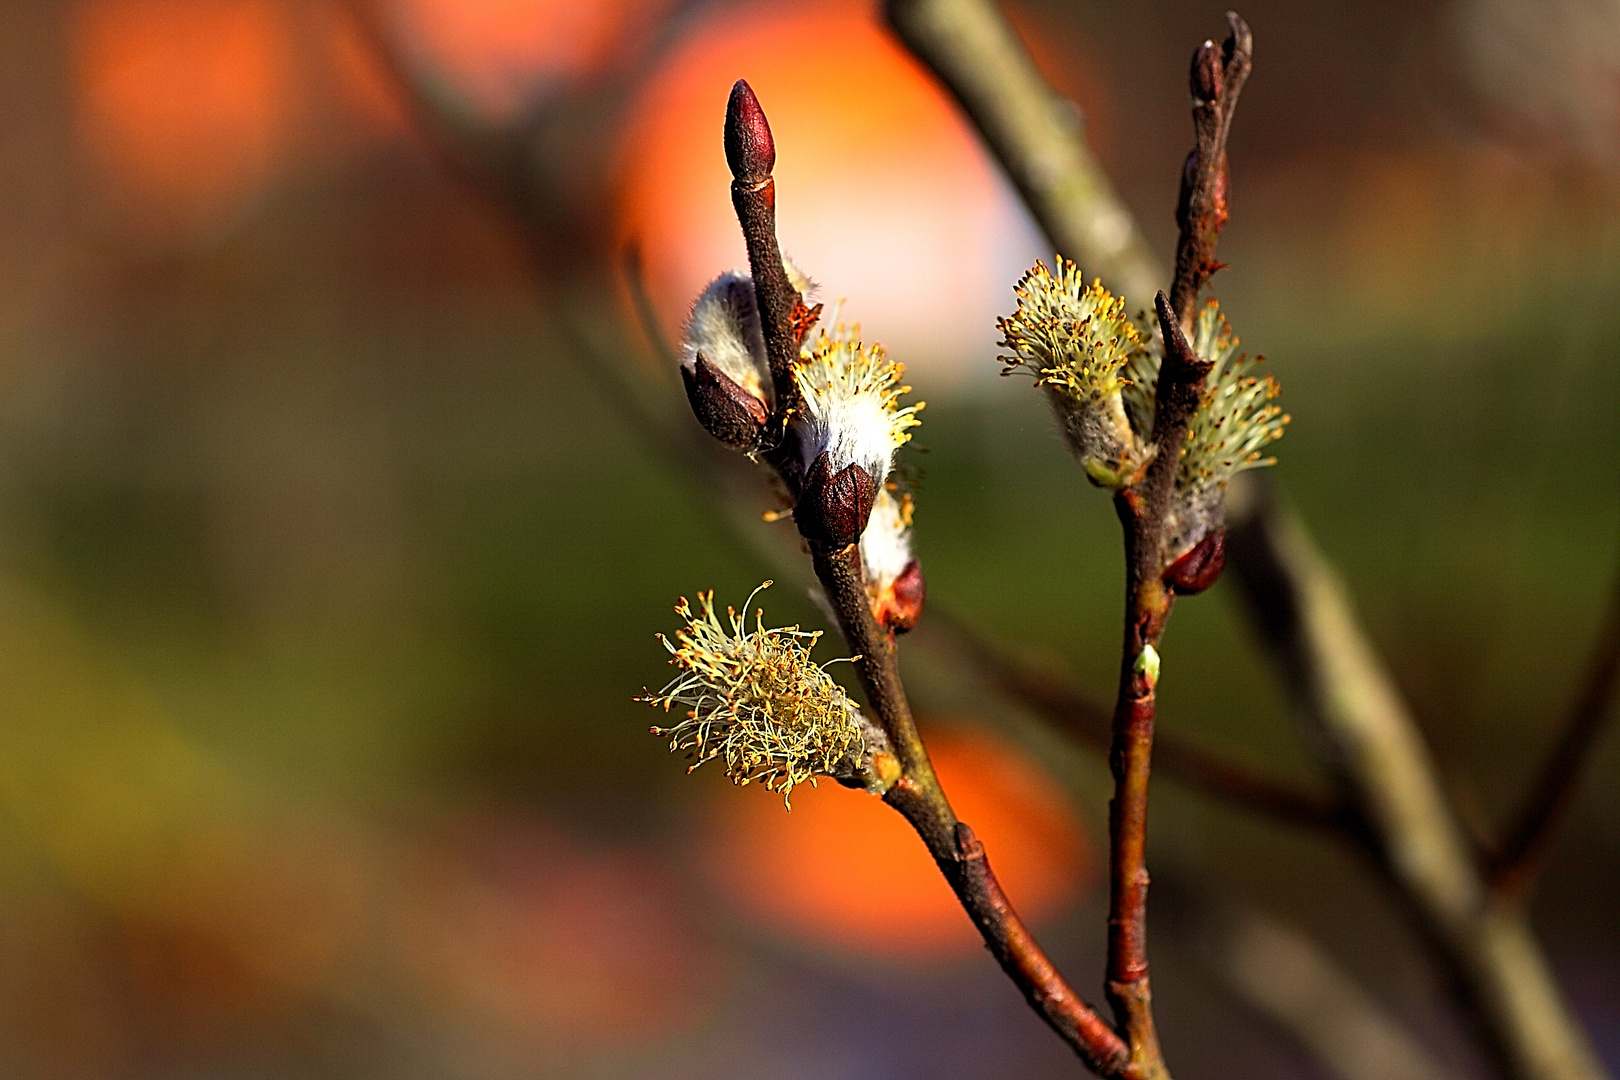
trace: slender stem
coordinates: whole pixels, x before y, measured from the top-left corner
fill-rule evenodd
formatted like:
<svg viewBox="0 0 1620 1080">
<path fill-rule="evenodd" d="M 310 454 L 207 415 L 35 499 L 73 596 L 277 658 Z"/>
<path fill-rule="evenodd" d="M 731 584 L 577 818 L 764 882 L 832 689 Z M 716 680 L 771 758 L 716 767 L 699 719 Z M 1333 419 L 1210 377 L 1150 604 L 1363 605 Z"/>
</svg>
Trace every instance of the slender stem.
<svg viewBox="0 0 1620 1080">
<path fill-rule="evenodd" d="M 1167 1076 L 1153 1023 L 1146 943 L 1146 909 L 1149 880 L 1145 858 L 1148 799 L 1158 675 L 1157 648 L 1175 596 L 1163 581 L 1167 519 L 1181 447 L 1211 364 L 1198 358 L 1187 342 L 1163 291 L 1155 300 L 1166 347 L 1156 394 L 1157 405 L 1152 439 L 1159 451 L 1140 484 L 1117 494 L 1115 504 L 1125 537 L 1126 607 L 1118 699 L 1114 715 L 1110 767 L 1116 782 L 1110 806 L 1110 904 L 1107 945 L 1107 992 L 1130 1049 L 1133 1062 L 1149 1076 Z"/>
<path fill-rule="evenodd" d="M 899 672 L 895 636 L 879 625 L 873 615 L 856 544 L 834 548 L 820 543 L 809 544 L 815 572 L 836 615 L 848 647 L 858 657 L 854 666 L 864 693 L 889 735 L 906 774 L 939 809 L 941 820 L 949 820 L 938 836 L 928 838 L 931 850 L 955 850 L 955 820 L 944 797 L 915 724 Z"/>
<path fill-rule="evenodd" d="M 899 673 L 895 636 L 877 624 L 867 595 L 856 545 L 837 547 L 811 543 L 812 563 L 850 649 L 859 656 L 854 665 L 866 698 L 885 729 L 902 767 L 902 776 L 884 797 L 916 830 L 993 955 L 1036 1012 L 1077 1052 L 1091 1069 L 1105 1076 L 1129 1076 L 1126 1044 L 1062 977 L 1005 897 L 993 873 L 983 847 L 966 824 L 957 820 L 935 774 L 916 727 Z"/>
<path fill-rule="evenodd" d="M 1616 577 L 1604 620 L 1582 687 L 1559 740 L 1521 808 L 1489 862 L 1488 877 L 1492 889 L 1500 896 L 1519 896 L 1529 887 L 1542 863 L 1548 845 L 1572 807 L 1581 774 L 1605 727 L 1605 721 L 1614 713 L 1613 700 L 1620 677 L 1620 577 Z"/>
<path fill-rule="evenodd" d="M 1056 249 L 1107 280 L 1116 291 L 1139 300 L 1152 294 L 1164 277 L 1132 213 L 1121 200 L 1085 139 L 1083 117 L 1077 108 L 1045 82 L 1012 27 L 990 0 L 885 0 L 885 16 L 899 37 L 942 80 L 999 161 Z"/>
<path fill-rule="evenodd" d="M 1173 596 L 1155 581 L 1134 580 L 1128 591 L 1125 637 L 1110 763 L 1116 789 L 1109 807 L 1110 865 L 1110 897 L 1107 941 L 1106 988 L 1118 1027 L 1123 1028 L 1133 1061 L 1149 1076 L 1168 1075 L 1159 1049 L 1151 1007 L 1151 995 L 1146 946 L 1146 910 L 1149 881 L 1145 856 L 1149 780 L 1156 701 L 1156 673 L 1147 672 L 1137 661 L 1148 647 L 1156 648 Z M 1141 534 L 1139 507 L 1123 494 L 1117 504 L 1128 535 Z M 1137 578 L 1128 570 L 1128 580 Z"/>
<path fill-rule="evenodd" d="M 1172 306 L 1184 328 L 1191 328 L 1200 289 L 1220 266 L 1214 257 L 1220 232 L 1228 218 L 1229 175 L 1226 145 L 1237 100 L 1252 63 L 1252 35 L 1244 21 L 1235 12 L 1227 12 L 1230 34 L 1220 48 L 1207 39 L 1194 54 L 1189 76 L 1196 141 L 1185 162 L 1176 216 L 1180 232 L 1171 295 Z"/>
</svg>

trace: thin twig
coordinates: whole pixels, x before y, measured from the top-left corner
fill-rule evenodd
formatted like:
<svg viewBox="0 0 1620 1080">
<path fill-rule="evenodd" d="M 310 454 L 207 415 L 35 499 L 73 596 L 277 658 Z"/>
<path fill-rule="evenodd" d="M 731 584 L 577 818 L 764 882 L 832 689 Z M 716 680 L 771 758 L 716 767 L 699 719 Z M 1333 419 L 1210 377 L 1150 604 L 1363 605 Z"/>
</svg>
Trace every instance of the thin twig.
<svg viewBox="0 0 1620 1080">
<path fill-rule="evenodd" d="M 1605 728 L 1605 722 L 1615 711 L 1613 698 L 1620 681 L 1620 576 L 1616 579 L 1607 607 L 1605 618 L 1578 697 L 1559 740 L 1521 808 L 1489 862 L 1488 877 L 1492 889 L 1500 896 L 1522 895 L 1533 880 L 1542 863 L 1548 845 L 1572 807 L 1581 774 Z"/>
<path fill-rule="evenodd" d="M 378 63 L 387 82 L 396 92 L 408 119 L 443 166 L 477 198 L 491 202 L 507 215 L 517 212 L 527 222 L 533 207 L 525 194 L 521 158 L 509 133 L 480 122 L 477 118 L 452 104 L 441 90 L 430 89 L 394 42 L 380 0 L 333 0 L 339 9 L 347 14 L 367 53 Z"/>
<path fill-rule="evenodd" d="M 1164 278 L 1150 247 L 1087 144 L 1081 111 L 1044 81 L 1016 33 L 993 3 L 982 0 L 885 0 L 885 18 L 909 49 L 929 66 L 959 104 L 1021 194 L 1045 234 L 1056 247 L 1139 304 L 1152 295 Z"/>
<path fill-rule="evenodd" d="M 1207 39 L 1194 54 L 1189 77 L 1196 141 L 1185 162 L 1176 218 L 1180 230 L 1171 296 L 1172 307 L 1184 328 L 1190 332 L 1200 289 L 1220 266 L 1214 257 L 1220 231 L 1228 218 L 1229 171 L 1226 145 L 1237 100 L 1252 63 L 1252 36 L 1245 22 L 1234 12 L 1226 13 L 1231 33 L 1220 48 Z"/>
<path fill-rule="evenodd" d="M 916 830 L 993 955 L 1039 1015 L 1077 1052 L 1088 1067 L 1104 1076 L 1131 1076 L 1125 1044 L 1101 1017 L 1085 1003 L 1060 974 L 1008 902 L 994 876 L 982 846 L 967 825 L 957 820 L 935 775 L 915 725 L 899 673 L 894 635 L 877 624 L 867 595 L 855 544 L 836 549 L 811 543 L 815 572 L 833 609 L 850 650 L 860 656 L 854 666 L 869 704 L 881 721 L 902 764 L 902 776 L 883 796 Z"/>
<path fill-rule="evenodd" d="M 1361 639 L 1345 589 L 1295 521 L 1260 484 L 1249 497 L 1229 499 L 1229 549 L 1238 580 L 1313 746 L 1361 820 L 1368 845 L 1453 978 L 1504 1074 L 1522 1080 L 1599 1080 L 1605 1073 L 1562 996 L 1519 906 L 1492 897 L 1476 864 L 1472 847 L 1436 779 L 1436 770 L 1417 727 L 1392 684 Z"/>
<path fill-rule="evenodd" d="M 1149 780 L 1156 708 L 1157 649 L 1175 594 L 1163 582 L 1166 521 L 1181 447 L 1211 364 L 1198 358 L 1186 341 L 1162 291 L 1155 300 L 1165 341 L 1152 439 L 1158 453 L 1140 484 L 1117 493 L 1114 503 L 1123 528 L 1126 557 L 1126 607 L 1119 687 L 1109 759 L 1116 786 L 1109 810 L 1110 864 L 1110 900 L 1107 943 L 1106 987 L 1118 1026 L 1124 1031 L 1134 1067 L 1149 1077 L 1167 1077 L 1153 1022 L 1146 940 L 1147 871 L 1145 858 Z"/>
<path fill-rule="evenodd" d="M 1165 583 L 1167 517 L 1188 425 L 1202 398 L 1205 377 L 1214 365 L 1196 354 L 1183 334 L 1200 286 L 1213 270 L 1215 246 L 1226 215 L 1226 141 L 1238 96 L 1249 69 L 1253 40 L 1241 18 L 1228 12 L 1231 34 L 1219 56 L 1208 40 L 1195 53 L 1190 67 L 1196 144 L 1184 168 L 1178 223 L 1181 229 L 1173 293 L 1176 305 L 1161 290 L 1155 303 L 1163 344 L 1151 441 L 1157 452 L 1140 484 L 1117 493 L 1114 504 L 1124 532 L 1126 567 L 1126 611 L 1119 686 L 1109 763 L 1116 783 L 1110 806 L 1110 911 L 1108 924 L 1107 987 L 1118 1025 L 1125 1033 L 1133 1063 L 1151 1076 L 1167 1076 L 1153 1020 L 1146 942 L 1147 871 L 1145 858 L 1149 785 L 1156 713 L 1157 649 L 1176 593 Z"/>
</svg>

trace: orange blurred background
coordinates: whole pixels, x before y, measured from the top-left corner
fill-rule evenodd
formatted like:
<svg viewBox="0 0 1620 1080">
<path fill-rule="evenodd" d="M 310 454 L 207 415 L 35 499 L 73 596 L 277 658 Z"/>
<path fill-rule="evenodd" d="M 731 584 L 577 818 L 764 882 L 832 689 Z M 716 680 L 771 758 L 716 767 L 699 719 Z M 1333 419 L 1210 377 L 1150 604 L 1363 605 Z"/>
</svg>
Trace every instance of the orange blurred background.
<svg viewBox="0 0 1620 1080">
<path fill-rule="evenodd" d="M 1028 386 L 994 376 L 995 318 L 1044 242 L 957 109 L 858 0 L 17 0 L 0 12 L 0 804 L 0 1075 L 31 1076 L 1045 1077 L 1075 1066 L 993 967 L 919 844 L 881 803 L 826 783 L 782 800 L 670 759 L 628 696 L 660 680 L 670 597 L 700 586 L 740 599 L 765 575 L 579 356 L 647 354 L 619 274 L 627 244 L 641 251 L 656 322 L 673 335 L 706 280 L 743 262 L 718 135 L 730 83 L 748 77 L 773 122 L 783 246 L 870 339 L 884 340 L 930 408 L 905 466 L 918 478 L 918 537 L 932 602 L 1055 664 L 1104 698 L 1117 655 L 1118 541 L 1105 501 L 1076 480 Z M 1216 286 L 1250 348 L 1271 354 L 1296 419 L 1277 477 L 1319 526 L 1445 764 L 1483 821 L 1499 818 L 1550 735 L 1542 683 L 1572 678 L 1616 557 L 1620 319 L 1620 18 L 1586 0 L 1437 0 L 1357 6 L 1266 0 L 1245 11 L 1261 44 L 1233 143 L 1234 213 Z M 918 647 L 914 685 L 941 777 L 1019 906 L 1088 994 L 1100 983 L 1106 771 Z M 1161 784 L 1153 830 L 1167 905 L 1201 881 L 1306 925 L 1466 1076 L 1484 1070 L 1402 923 L 1364 869 L 1294 833 L 1253 823 Z M 1222 13 L 1180 0 L 1015 0 L 1009 12 L 1048 75 L 1079 104 L 1095 147 L 1162 259 L 1188 134 L 1185 59 Z M 1535 910 L 1557 968 L 1611 1063 L 1620 1061 L 1620 951 L 1611 739 Z M 1310 775 L 1276 694 L 1225 594 L 1179 606 L 1166 657 L 1166 723 L 1286 774 Z M 1319 1066 L 1225 995 L 1184 929 L 1167 918 L 1153 927 L 1165 1040 L 1182 1076 L 1306 1077 Z M 782 589 L 780 618 L 825 625 L 803 594 Z M 544 197 L 525 219 L 501 200 L 502 181 Z"/>
</svg>

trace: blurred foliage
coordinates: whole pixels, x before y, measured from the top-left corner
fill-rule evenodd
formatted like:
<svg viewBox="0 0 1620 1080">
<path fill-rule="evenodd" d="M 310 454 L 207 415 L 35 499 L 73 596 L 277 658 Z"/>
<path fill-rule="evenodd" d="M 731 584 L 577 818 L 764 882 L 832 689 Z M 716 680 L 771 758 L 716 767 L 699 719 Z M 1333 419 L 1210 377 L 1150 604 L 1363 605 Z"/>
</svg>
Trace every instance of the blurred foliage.
<svg viewBox="0 0 1620 1080">
<path fill-rule="evenodd" d="M 301 149 L 243 203 L 167 234 L 121 229 L 80 160 L 72 114 L 72 21 L 95 7 L 41 1 L 0 14 L 7 172 L 0 180 L 0 878 L 0 1069 L 14 1075 L 293 1075 L 912 1075 L 1054 1075 L 1072 1068 L 980 958 L 944 949 L 925 979 L 768 928 L 698 858 L 717 800 L 771 798 L 683 776 L 629 696 L 667 676 L 653 631 L 670 628 L 673 597 L 705 587 L 740 599 L 769 571 L 741 560 L 677 463 L 651 448 L 600 383 L 585 378 L 507 219 L 445 175 L 416 139 L 318 80 L 304 105 Z M 1238 201 L 1218 288 L 1246 347 L 1267 353 L 1294 421 L 1276 475 L 1338 561 L 1453 782 L 1485 822 L 1501 820 L 1554 733 L 1620 555 L 1620 291 L 1612 182 L 1564 161 L 1517 155 L 1499 185 L 1406 111 L 1401 59 L 1360 80 L 1315 77 L 1323 54 L 1340 70 L 1397 33 L 1380 22 L 1348 61 L 1327 47 L 1350 30 L 1331 4 L 1267 5 L 1249 15 L 1263 46 L 1234 147 Z M 1115 678 L 1120 571 L 1116 520 L 1064 453 L 1041 399 L 984 356 L 916 357 L 911 377 L 930 405 L 908 459 L 919 474 L 918 542 L 934 604 L 1062 666 L 1101 697 Z M 1155 805 L 1155 844 L 1304 923 L 1463 1061 L 1434 984 L 1367 876 L 1337 852 L 1204 804 L 1169 785 Z M 1045 27 L 1048 61 L 1097 60 L 1080 72 L 1115 130 L 1099 139 L 1129 198 L 1162 239 L 1186 133 L 1179 64 L 1209 14 L 1182 4 L 1132 6 L 1132 17 L 1083 21 L 1062 4 L 1027 4 L 1019 19 Z M 1620 880 L 1620 747 L 1608 739 L 1537 903 L 1538 923 L 1611 1062 L 1620 1061 Z M 1282 772 L 1307 775 L 1280 701 L 1225 588 L 1180 606 L 1165 648 L 1164 723 Z M 1238 1075 L 1221 1048 L 1245 1028 L 1165 935 L 1165 1035 L 1186 1076 Z M 988 723 L 1053 766 L 1096 834 L 1103 768 L 939 672 L 916 695 L 936 721 Z M 1094 900 L 1053 923 L 1056 952 L 1088 987 L 1097 962 Z M 1414 143 L 1490 191 L 1453 215 L 1457 171 L 1396 168 Z M 1380 231 L 1346 209 L 1364 191 L 1411 193 Z M 290 0 L 277 17 L 322 42 L 328 8 Z M 809 599 L 775 589 L 773 616 L 823 626 Z M 1292 1051 L 1272 1047 L 1244 1075 L 1305 1075 Z M 601 1009 L 625 996 L 658 1022 L 617 1027 Z M 1335 137 L 1344 116 L 1362 117 L 1357 140 Z M 1420 4 L 1403 26 L 1439 24 Z"/>
</svg>

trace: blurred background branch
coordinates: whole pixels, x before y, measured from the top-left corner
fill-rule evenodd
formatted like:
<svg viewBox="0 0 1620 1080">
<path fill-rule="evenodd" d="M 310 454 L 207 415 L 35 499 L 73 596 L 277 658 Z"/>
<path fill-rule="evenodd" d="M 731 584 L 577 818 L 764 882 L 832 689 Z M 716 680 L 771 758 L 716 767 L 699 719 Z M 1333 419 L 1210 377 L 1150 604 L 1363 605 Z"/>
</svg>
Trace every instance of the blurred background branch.
<svg viewBox="0 0 1620 1080">
<path fill-rule="evenodd" d="M 1154 764 L 1156 774 L 1262 818 L 1342 837 L 1349 823 L 1344 810 L 1327 795 L 1273 776 L 1207 748 L 1161 732 L 1155 740 Z M 931 612 L 931 630 L 939 634 L 946 649 L 963 657 L 989 684 L 1093 752 L 1105 755 L 1112 737 L 1110 715 L 1101 705 L 1066 682 L 1060 675 L 1009 655 L 951 616 L 937 611 Z"/>
<path fill-rule="evenodd" d="M 1056 249 L 1102 277 L 1113 291 L 1144 304 L 1165 279 L 1133 217 L 1120 199 L 1084 137 L 1084 116 L 1074 102 L 1053 90 L 1042 77 L 1017 34 L 993 4 L 975 0 L 885 0 L 885 17 L 909 49 L 934 71 L 993 152 Z"/>
<path fill-rule="evenodd" d="M 636 325 L 677 326 L 701 281 L 738 261 L 712 103 L 741 75 L 783 105 L 783 244 L 901 358 L 930 409 L 912 471 L 933 605 L 904 659 L 931 757 L 1015 904 L 1065 971 L 1099 971 L 1096 839 L 1108 781 L 1035 707 L 974 674 L 937 614 L 947 609 L 1065 699 L 1100 697 L 1117 647 L 1117 525 L 1076 482 L 1027 387 L 994 378 L 992 323 L 1019 271 L 1051 251 L 947 96 L 855 0 L 379 0 L 372 12 L 409 83 L 455 123 L 431 137 L 346 6 L 327 0 L 32 0 L 0 7 L 0 386 L 0 926 L 0 1072 L 102 1080 L 247 1070 L 258 1076 L 555 1076 L 563 1080 L 893 1072 L 1045 1078 L 1076 1068 L 992 966 L 910 831 L 874 800 L 824 784 L 792 802 L 678 779 L 624 697 L 658 671 L 656 645 L 625 627 L 658 625 L 679 586 L 745 589 L 769 575 L 787 616 L 820 626 L 791 524 L 759 520 L 781 504 L 688 420 L 676 373 Z M 1479 800 L 1474 819 L 1512 822 L 1535 783 L 1551 684 L 1576 690 L 1616 533 L 1616 395 L 1617 18 L 1600 0 L 1423 0 L 1347 11 L 1319 0 L 1255 0 L 1263 63 L 1235 135 L 1224 302 L 1281 375 L 1297 425 L 1278 477 L 1355 589 L 1361 618 L 1448 781 Z M 1488 1074 L 1404 914 L 1338 845 L 1171 782 L 1154 793 L 1153 861 L 1191 876 L 1194 905 L 1225 897 L 1295 926 L 1440 1067 L 1459 1077 Z M 1186 36 L 1219 14 L 1168 0 L 1107 4 L 1009 0 L 1006 20 L 1044 78 L 1082 106 L 1084 139 L 1149 248 L 1171 251 L 1175 172 L 1186 149 Z M 1613 743 L 1600 730 L 1527 909 L 1561 989 L 1613 1069 L 1620 998 Z M 1220 587 L 1178 616 L 1160 738 L 1315 805 L 1322 772 L 1287 734 L 1288 703 L 1244 648 Z M 1175 923 L 1153 932 L 1166 1052 L 1201 1076 L 1266 1080 L 1340 1074 L 1311 1041 L 1321 1008 L 1269 1020 Z M 631 247 L 645 270 L 638 318 L 619 271 Z"/>
<path fill-rule="evenodd" d="M 1445 1080 L 1453 1074 L 1309 938 L 1259 911 L 1228 907 L 1204 912 L 1206 960 L 1242 1000 L 1303 1045 L 1341 1080 Z"/>
<path fill-rule="evenodd" d="M 1518 812 L 1502 833 L 1503 839 L 1488 855 L 1489 884 L 1499 895 L 1514 896 L 1530 889 L 1547 851 L 1569 814 L 1583 775 L 1615 709 L 1615 693 L 1620 674 L 1620 578 L 1616 579 L 1579 693 L 1559 737 Z"/>
<path fill-rule="evenodd" d="M 1321 761 L 1354 805 L 1379 864 L 1402 893 L 1449 969 L 1507 1076 L 1528 1078 L 1597 1078 L 1605 1075 L 1539 950 L 1523 912 L 1491 897 L 1474 852 L 1438 782 L 1434 764 L 1399 696 L 1358 633 L 1348 595 L 1293 517 L 1263 485 L 1251 484 L 1229 506 L 1232 561 L 1251 608 Z"/>
</svg>

